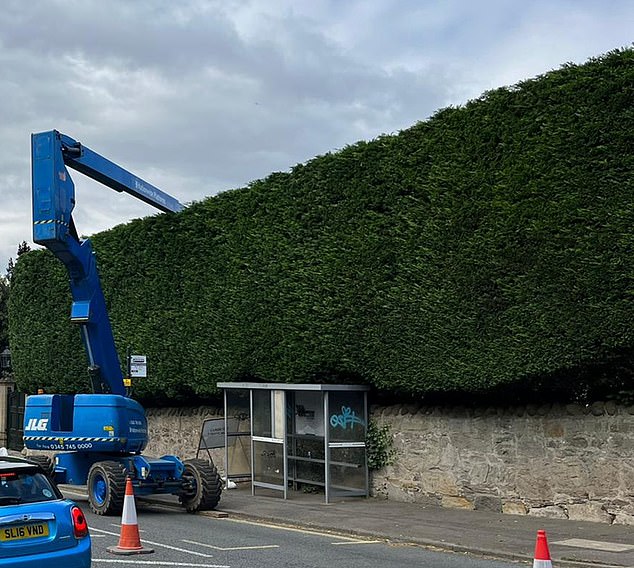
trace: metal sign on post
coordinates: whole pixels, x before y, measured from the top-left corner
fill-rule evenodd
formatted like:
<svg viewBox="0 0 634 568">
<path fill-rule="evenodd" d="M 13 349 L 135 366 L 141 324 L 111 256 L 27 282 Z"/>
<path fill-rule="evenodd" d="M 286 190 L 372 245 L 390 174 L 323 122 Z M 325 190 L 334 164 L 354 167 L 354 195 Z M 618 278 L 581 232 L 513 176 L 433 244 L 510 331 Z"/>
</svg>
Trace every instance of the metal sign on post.
<svg viewBox="0 0 634 568">
<path fill-rule="evenodd" d="M 199 450 L 219 448 L 223 448 L 225 445 L 225 423 L 224 418 L 219 418 L 217 419 L 207 419 L 203 422 L 203 426 L 199 442 Z M 234 432 L 237 427 L 238 421 L 231 418 L 227 420 L 229 429 L 230 432 Z M 228 443 L 229 447 L 235 443 L 235 438 L 229 437 Z"/>
<path fill-rule="evenodd" d="M 130 373 L 130 377 L 139 378 L 147 378 L 147 356 L 143 355 L 130 355 L 129 364 Z"/>
</svg>

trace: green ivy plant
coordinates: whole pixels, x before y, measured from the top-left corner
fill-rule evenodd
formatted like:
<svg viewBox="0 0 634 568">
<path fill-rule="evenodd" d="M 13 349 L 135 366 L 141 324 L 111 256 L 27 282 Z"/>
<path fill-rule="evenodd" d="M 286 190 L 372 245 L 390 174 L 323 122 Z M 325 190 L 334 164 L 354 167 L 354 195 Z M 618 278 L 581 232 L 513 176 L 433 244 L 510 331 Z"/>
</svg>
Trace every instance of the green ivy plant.
<svg viewBox="0 0 634 568">
<path fill-rule="evenodd" d="M 393 447 L 393 438 L 389 426 L 385 425 L 379 426 L 375 421 L 369 421 L 367 430 L 366 441 L 366 446 L 368 466 L 369 470 L 378 470 L 393 463 L 396 456 L 396 451 Z"/>
</svg>

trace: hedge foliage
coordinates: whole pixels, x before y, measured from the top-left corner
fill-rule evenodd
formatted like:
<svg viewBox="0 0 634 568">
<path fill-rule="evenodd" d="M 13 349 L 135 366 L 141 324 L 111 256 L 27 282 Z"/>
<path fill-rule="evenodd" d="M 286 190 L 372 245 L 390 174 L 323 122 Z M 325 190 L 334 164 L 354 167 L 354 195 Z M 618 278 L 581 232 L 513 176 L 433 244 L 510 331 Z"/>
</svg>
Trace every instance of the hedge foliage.
<svg viewBox="0 0 634 568">
<path fill-rule="evenodd" d="M 150 378 L 136 385 L 140 399 L 169 401 L 212 395 L 218 381 L 261 379 L 271 382 L 359 381 L 383 390 L 417 395 L 431 391 L 479 391 L 596 363 L 617 351 L 630 353 L 633 343 L 634 194 L 632 190 L 634 134 L 634 50 L 617 50 L 579 66 L 571 64 L 518 85 L 489 92 L 459 108 L 448 108 L 398 134 L 356 144 L 256 182 L 194 204 L 178 214 L 164 214 L 131 222 L 93 237 L 120 355 L 130 346 L 149 357 Z M 70 300 L 63 268 L 48 252 L 38 251 L 24 254 L 17 264 L 10 301 L 10 337 L 15 370 L 21 386 L 30 391 L 42 384 L 60 392 L 88 386 L 78 331 L 67 321 Z"/>
</svg>

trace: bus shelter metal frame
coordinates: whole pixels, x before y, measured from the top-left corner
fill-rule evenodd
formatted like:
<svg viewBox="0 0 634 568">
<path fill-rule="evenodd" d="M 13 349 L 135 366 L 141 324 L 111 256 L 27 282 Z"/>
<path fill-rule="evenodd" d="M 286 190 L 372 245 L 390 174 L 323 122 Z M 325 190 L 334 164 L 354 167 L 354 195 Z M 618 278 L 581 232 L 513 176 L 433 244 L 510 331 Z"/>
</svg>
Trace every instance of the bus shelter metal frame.
<svg viewBox="0 0 634 568">
<path fill-rule="evenodd" d="M 363 448 L 363 475 L 365 480 L 363 488 L 356 489 L 343 489 L 345 496 L 369 496 L 369 476 L 367 459 L 366 442 L 368 418 L 368 406 L 367 393 L 370 387 L 363 385 L 306 384 L 236 382 L 222 382 L 217 385 L 223 390 L 225 427 L 224 432 L 225 472 L 227 483 L 231 477 L 229 455 L 230 437 L 238 434 L 228 431 L 229 411 L 227 396 L 229 391 L 249 390 L 250 454 L 250 471 L 252 495 L 255 495 L 256 487 L 282 492 L 284 500 L 288 498 L 289 483 L 294 483 L 299 480 L 289 473 L 289 461 L 294 460 L 294 456 L 289 460 L 289 441 L 293 440 L 297 432 L 288 432 L 287 422 L 288 393 L 318 392 L 322 394 L 321 406 L 323 414 L 323 441 L 324 459 L 310 460 L 316 463 L 323 463 L 325 502 L 330 503 L 334 494 L 339 492 L 333 488 L 331 481 L 331 465 L 346 465 L 331 460 L 331 450 L 341 448 Z M 331 406 L 330 393 L 350 392 L 363 395 L 363 415 L 361 419 L 364 429 L 363 440 L 347 441 L 331 441 L 330 428 Z M 257 481 L 255 468 L 256 461 L 255 448 L 256 442 L 281 446 L 283 458 L 282 484 Z M 269 391 L 271 395 L 271 436 L 261 436 L 254 433 L 254 391 Z M 321 483 L 307 481 L 308 484 L 321 485 Z M 322 436 L 315 436 L 315 440 L 319 440 Z M 245 477 L 243 473 L 234 477 Z"/>
</svg>

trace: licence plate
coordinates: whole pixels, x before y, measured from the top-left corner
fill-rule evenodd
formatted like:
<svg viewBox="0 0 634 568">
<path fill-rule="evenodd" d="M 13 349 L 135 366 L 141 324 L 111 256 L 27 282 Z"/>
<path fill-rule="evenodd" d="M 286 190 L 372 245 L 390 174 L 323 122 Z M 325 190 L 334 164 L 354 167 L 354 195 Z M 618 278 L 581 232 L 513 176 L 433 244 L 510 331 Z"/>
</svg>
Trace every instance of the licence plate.
<svg viewBox="0 0 634 568">
<path fill-rule="evenodd" d="M 48 523 L 38 523 L 36 524 L 32 524 L 17 526 L 13 526 L 9 528 L 4 528 L 0 529 L 0 541 L 11 541 L 27 539 L 31 538 L 44 537 L 49 535 L 49 530 Z"/>
</svg>

